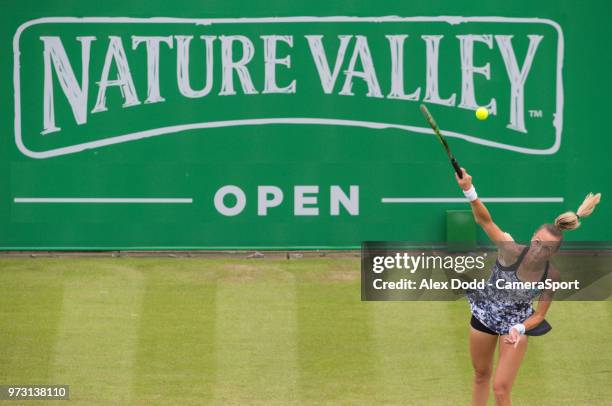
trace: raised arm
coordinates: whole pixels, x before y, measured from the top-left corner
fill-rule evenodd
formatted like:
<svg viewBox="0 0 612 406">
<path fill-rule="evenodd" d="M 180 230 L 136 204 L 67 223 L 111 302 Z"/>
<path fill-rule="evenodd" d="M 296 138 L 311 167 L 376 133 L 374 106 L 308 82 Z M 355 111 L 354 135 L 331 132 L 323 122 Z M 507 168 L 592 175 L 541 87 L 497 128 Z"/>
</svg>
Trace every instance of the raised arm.
<svg viewBox="0 0 612 406">
<path fill-rule="evenodd" d="M 490 214 L 486 207 L 479 198 L 476 198 L 470 202 L 471 208 L 476 222 L 485 232 L 492 241 L 498 246 L 500 242 L 513 241 L 510 235 L 504 232 L 494 223 Z M 472 176 L 467 173 L 464 168 L 461 168 L 464 177 L 460 178 L 455 174 L 455 176 L 460 187 L 464 192 L 468 192 L 473 187 L 472 180 Z"/>
<path fill-rule="evenodd" d="M 463 175 L 461 179 L 455 174 L 456 180 L 466 196 L 470 201 L 471 208 L 476 222 L 484 231 L 492 242 L 499 248 L 499 258 L 503 265 L 508 265 L 514 262 L 520 251 L 521 247 L 514 243 L 513 238 L 507 233 L 501 230 L 495 223 L 486 207 L 476 195 L 472 182 L 472 176 L 467 173 L 464 168 L 461 168 Z"/>
</svg>

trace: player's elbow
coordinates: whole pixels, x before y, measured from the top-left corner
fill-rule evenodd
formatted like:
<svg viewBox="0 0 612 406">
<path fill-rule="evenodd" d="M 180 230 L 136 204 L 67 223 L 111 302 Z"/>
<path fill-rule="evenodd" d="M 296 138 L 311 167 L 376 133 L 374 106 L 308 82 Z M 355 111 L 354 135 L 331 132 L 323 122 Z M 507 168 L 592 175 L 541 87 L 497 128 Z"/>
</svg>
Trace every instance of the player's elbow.
<svg viewBox="0 0 612 406">
<path fill-rule="evenodd" d="M 487 228 L 493 224 L 492 220 L 490 218 L 486 218 L 478 216 L 475 216 L 475 222 L 481 227 L 486 230 Z"/>
</svg>

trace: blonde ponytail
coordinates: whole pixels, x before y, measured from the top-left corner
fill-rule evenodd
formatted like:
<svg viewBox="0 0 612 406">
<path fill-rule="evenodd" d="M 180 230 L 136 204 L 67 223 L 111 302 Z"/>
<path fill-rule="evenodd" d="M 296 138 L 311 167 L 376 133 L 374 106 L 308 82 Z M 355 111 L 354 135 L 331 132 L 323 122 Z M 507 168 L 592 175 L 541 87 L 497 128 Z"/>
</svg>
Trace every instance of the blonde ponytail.
<svg viewBox="0 0 612 406">
<path fill-rule="evenodd" d="M 601 193 L 594 195 L 590 192 L 585 198 L 583 202 L 578 209 L 576 213 L 569 211 L 558 216 L 555 220 L 554 224 L 560 231 L 573 230 L 580 226 L 580 219 L 589 216 L 593 211 L 595 207 L 600 201 Z"/>
</svg>

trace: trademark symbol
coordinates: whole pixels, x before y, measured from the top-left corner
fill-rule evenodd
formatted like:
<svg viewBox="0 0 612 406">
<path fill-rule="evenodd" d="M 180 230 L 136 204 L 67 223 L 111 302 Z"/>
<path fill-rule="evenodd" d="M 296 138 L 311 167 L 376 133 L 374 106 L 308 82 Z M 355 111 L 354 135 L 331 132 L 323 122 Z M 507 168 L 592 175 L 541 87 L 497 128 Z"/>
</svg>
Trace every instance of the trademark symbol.
<svg viewBox="0 0 612 406">
<path fill-rule="evenodd" d="M 529 114 L 531 118 L 541 118 L 543 117 L 543 113 L 542 110 L 529 110 Z"/>
</svg>

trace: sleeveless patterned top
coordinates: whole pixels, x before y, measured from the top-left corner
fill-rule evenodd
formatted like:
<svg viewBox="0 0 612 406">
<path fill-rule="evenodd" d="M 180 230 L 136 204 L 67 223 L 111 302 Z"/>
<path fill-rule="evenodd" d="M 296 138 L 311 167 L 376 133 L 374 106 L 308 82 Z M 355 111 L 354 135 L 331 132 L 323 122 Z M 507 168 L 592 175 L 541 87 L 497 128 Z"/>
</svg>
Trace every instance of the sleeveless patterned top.
<svg viewBox="0 0 612 406">
<path fill-rule="evenodd" d="M 532 305 L 533 300 L 542 293 L 540 289 L 499 289 L 496 285 L 497 280 L 501 280 L 500 285 L 504 285 L 508 282 L 521 282 L 518 278 L 516 273 L 529 248 L 528 245 L 521 253 L 517 261 L 509 267 L 503 267 L 497 259 L 490 276 L 484 289 L 468 289 L 466 293 L 470 306 L 472 315 L 488 328 L 499 334 L 507 334 L 512 326 L 522 323 L 534 313 Z M 549 263 L 547 262 L 541 281 L 544 281 L 547 277 Z"/>
</svg>

